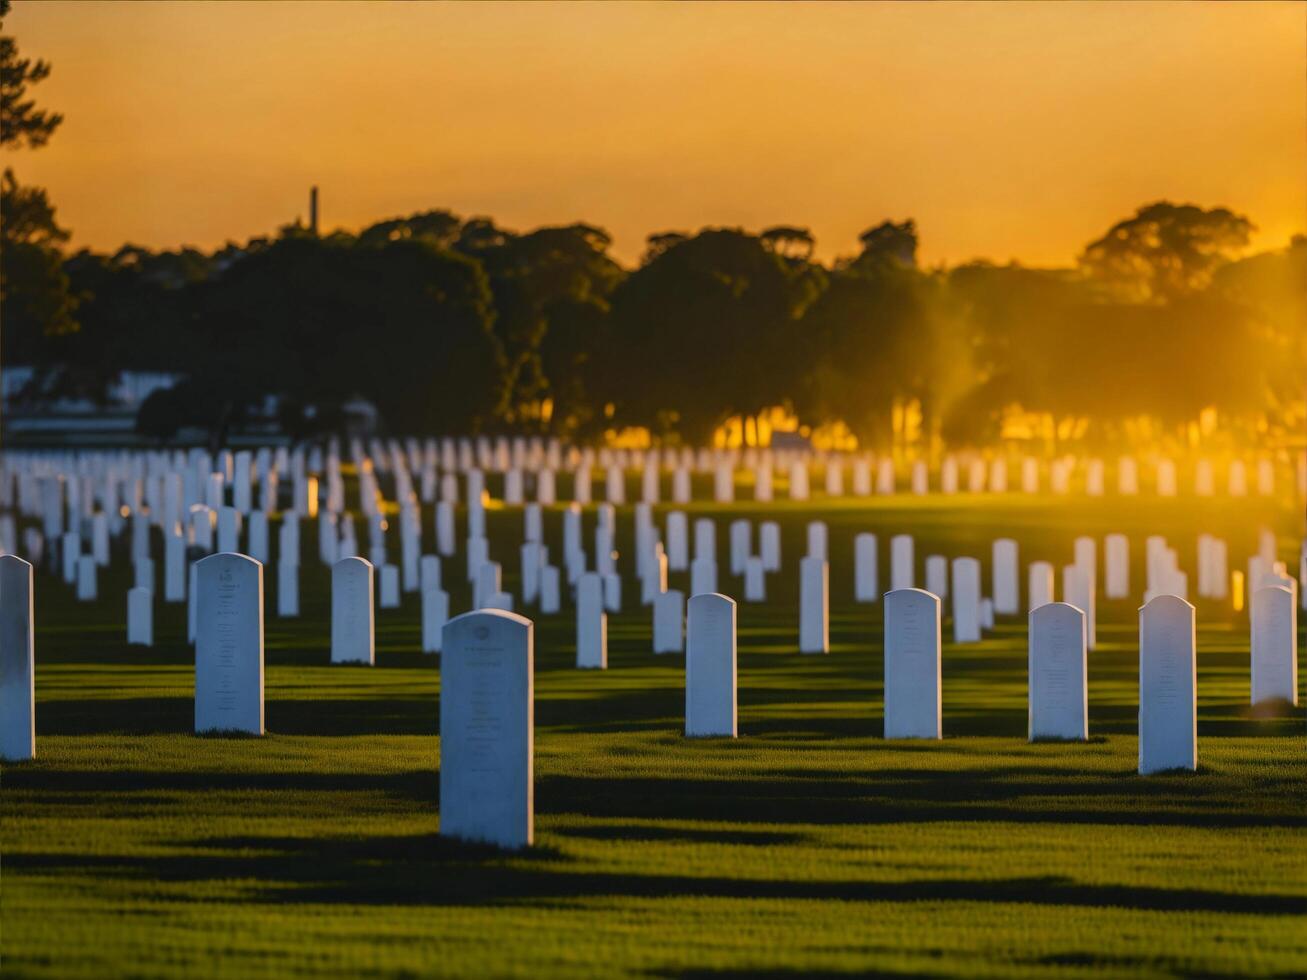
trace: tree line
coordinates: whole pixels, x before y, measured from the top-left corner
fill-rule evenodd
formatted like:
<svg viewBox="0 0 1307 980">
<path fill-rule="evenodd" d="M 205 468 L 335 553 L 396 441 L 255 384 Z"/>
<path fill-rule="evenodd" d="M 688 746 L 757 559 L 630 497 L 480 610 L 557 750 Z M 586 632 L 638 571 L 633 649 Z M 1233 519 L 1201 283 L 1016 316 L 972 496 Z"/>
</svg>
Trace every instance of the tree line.
<svg viewBox="0 0 1307 980">
<path fill-rule="evenodd" d="M 370 401 L 390 432 L 516 431 L 590 438 L 613 428 L 639 425 L 660 439 L 702 443 L 720 423 L 785 405 L 807 424 L 843 423 L 867 446 L 891 441 L 895 405 L 919 405 L 923 431 L 958 446 L 993 442 L 1013 409 L 1080 421 L 1079 434 L 1110 441 L 1140 417 L 1174 429 L 1214 406 L 1231 425 L 1261 430 L 1300 423 L 1307 352 L 1307 240 L 1244 258 L 1254 225 L 1232 210 L 1159 202 L 1146 205 L 1085 246 L 1074 268 L 1040 269 L 976 261 L 948 268 L 922 267 L 914 221 L 882 221 L 861 234 L 858 253 L 826 264 L 813 259 L 814 237 L 803 227 L 713 228 L 652 234 L 639 264 L 628 269 L 612 257 L 610 235 L 589 223 L 513 232 L 488 219 L 434 209 L 321 236 L 296 222 L 266 237 L 217 249 L 66 251 L 68 237 L 43 189 L 23 186 L 5 169 L 0 257 L 3 362 L 37 367 L 28 396 L 73 395 L 100 399 L 121 370 L 178 371 L 186 380 L 142 406 L 141 431 L 163 438 L 185 425 L 228 433 L 275 396 L 285 430 L 296 436 L 338 428 L 351 401 Z M 35 107 L 25 88 L 48 75 L 49 65 L 22 59 L 8 37 L 0 55 L 4 147 L 37 149 L 49 139 L 60 119 Z"/>
</svg>

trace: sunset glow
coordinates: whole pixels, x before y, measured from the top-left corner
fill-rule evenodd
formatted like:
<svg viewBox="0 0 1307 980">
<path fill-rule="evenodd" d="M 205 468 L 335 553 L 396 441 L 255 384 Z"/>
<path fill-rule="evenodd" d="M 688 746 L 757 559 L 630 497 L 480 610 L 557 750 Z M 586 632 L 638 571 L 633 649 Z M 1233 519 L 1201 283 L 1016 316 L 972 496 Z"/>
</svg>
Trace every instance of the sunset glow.
<svg viewBox="0 0 1307 980">
<path fill-rule="evenodd" d="M 822 259 L 855 251 L 857 233 L 884 218 L 916 218 L 927 264 L 976 258 L 1064 265 L 1116 218 L 1158 198 L 1232 207 L 1258 223 L 1253 248 L 1279 247 L 1307 225 L 1304 4 L 753 4 L 641 4 L 135 3 L 18 3 L 9 20 L 27 52 L 56 66 L 40 97 L 67 120 L 49 149 L 12 160 L 22 179 L 48 187 L 76 247 L 214 245 L 268 233 L 306 212 L 308 186 L 321 186 L 324 227 L 356 228 L 382 217 L 436 207 L 492 216 L 510 228 L 585 220 L 612 231 L 618 258 L 636 261 L 648 233 L 721 224 L 752 229 L 784 223 L 811 227 Z"/>
</svg>

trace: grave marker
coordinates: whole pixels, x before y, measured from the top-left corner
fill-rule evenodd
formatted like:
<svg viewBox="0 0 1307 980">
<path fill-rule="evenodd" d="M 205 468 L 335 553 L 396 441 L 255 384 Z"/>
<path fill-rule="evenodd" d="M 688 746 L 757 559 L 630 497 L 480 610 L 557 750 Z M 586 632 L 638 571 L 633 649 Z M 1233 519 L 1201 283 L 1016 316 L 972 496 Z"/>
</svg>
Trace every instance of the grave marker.
<svg viewBox="0 0 1307 980">
<path fill-rule="evenodd" d="M 352 557 L 343 559 L 332 566 L 331 642 L 331 663 L 360 663 L 371 665 L 375 663 L 374 614 L 374 566 L 364 558 Z"/>
<path fill-rule="evenodd" d="M 981 566 L 977 558 L 961 557 L 953 560 L 953 599 L 952 603 L 954 642 L 959 644 L 979 642 L 981 638 L 981 601 L 980 588 Z"/>
<path fill-rule="evenodd" d="M 576 667 L 591 669 L 605 669 L 607 665 L 607 617 L 605 612 L 604 579 L 596 572 L 586 572 L 579 577 L 577 583 L 576 630 Z"/>
<path fill-rule="evenodd" d="M 264 650 L 262 565 L 241 554 L 218 553 L 205 558 L 193 566 L 196 615 L 195 634 L 196 651 L 194 721 L 195 732 L 242 732 L 261 736 L 264 731 Z"/>
<path fill-rule="evenodd" d="M 1140 611 L 1139 772 L 1147 774 L 1176 769 L 1197 769 L 1196 713 L 1196 660 L 1194 607 L 1177 596 L 1164 595 L 1153 598 Z"/>
<path fill-rule="evenodd" d="M 532 844 L 534 823 L 533 794 L 533 623 L 520 615 L 500 610 L 481 610 L 464 614 L 449 621 L 444 628 L 440 669 L 440 835 L 517 850 Z"/>
<path fill-rule="evenodd" d="M 924 590 L 904 589 L 890 591 L 884 598 L 884 737 L 888 739 L 901 738 L 941 739 L 941 676 L 940 599 Z"/>
<path fill-rule="evenodd" d="M 688 603 L 686 654 L 686 711 L 685 734 L 690 737 L 737 737 L 737 686 L 736 603 L 725 596 L 713 592 L 693 596 Z"/>
<path fill-rule="evenodd" d="M 1087 666 L 1085 616 L 1081 610 L 1067 603 L 1050 602 L 1031 610 L 1029 615 L 1028 668 L 1028 736 L 1031 741 L 1042 738 L 1053 739 L 1084 740 L 1088 737 L 1087 708 Z"/>
<path fill-rule="evenodd" d="M 1295 598 L 1291 589 L 1280 585 L 1257 588 L 1251 595 L 1251 704 L 1274 700 L 1284 700 L 1297 705 L 1297 630 Z"/>
<path fill-rule="evenodd" d="M 153 596 L 150 590 L 139 586 L 128 590 L 127 597 L 127 644 L 132 645 L 153 646 Z"/>
<path fill-rule="evenodd" d="M 1029 567 L 1028 576 L 1028 597 L 1029 607 L 1032 611 L 1044 605 L 1055 601 L 1055 572 L 1051 563 L 1042 561 L 1032 562 Z"/>
<path fill-rule="evenodd" d="M 857 534 L 854 541 L 855 559 L 855 599 L 859 602 L 876 602 L 880 597 L 878 585 L 878 545 L 876 535 L 868 533 Z"/>
<path fill-rule="evenodd" d="M 800 609 L 799 650 L 805 654 L 826 654 L 829 650 L 829 574 L 827 561 L 822 557 L 810 555 L 800 560 Z"/>
<path fill-rule="evenodd" d="M 685 606 L 684 594 L 678 590 L 669 590 L 655 597 L 653 612 L 653 654 L 680 653 L 684 648 L 684 628 Z"/>
<path fill-rule="evenodd" d="M 29 760 L 35 757 L 34 637 L 33 565 L 15 555 L 0 555 L 0 758 L 12 762 Z"/>
</svg>

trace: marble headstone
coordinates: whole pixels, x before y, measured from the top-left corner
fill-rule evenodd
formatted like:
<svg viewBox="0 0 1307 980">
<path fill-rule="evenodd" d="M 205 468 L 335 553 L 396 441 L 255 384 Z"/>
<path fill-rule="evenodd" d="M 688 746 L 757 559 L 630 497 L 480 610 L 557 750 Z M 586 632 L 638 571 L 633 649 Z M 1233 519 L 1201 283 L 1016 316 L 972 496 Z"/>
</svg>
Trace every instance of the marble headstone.
<svg viewBox="0 0 1307 980">
<path fill-rule="evenodd" d="M 533 625 L 529 619 L 503 610 L 478 610 L 455 617 L 444 626 L 440 672 L 440 835 L 514 850 L 532 845 L 534 836 L 533 764 L 534 760 Z"/>
<path fill-rule="evenodd" d="M 194 586 L 196 593 L 195 732 L 226 731 L 262 735 L 264 731 L 264 667 L 263 590 L 262 565 L 241 554 L 219 553 L 200 560 L 194 567 Z"/>
<path fill-rule="evenodd" d="M 884 738 L 942 738 L 941 715 L 941 674 L 940 599 L 928 592 L 915 588 L 889 591 L 884 598 Z"/>
<path fill-rule="evenodd" d="M 694 595 L 688 602 L 686 653 L 686 706 L 685 735 L 692 737 L 737 737 L 737 696 L 736 605 L 729 597 L 715 593 Z"/>
</svg>

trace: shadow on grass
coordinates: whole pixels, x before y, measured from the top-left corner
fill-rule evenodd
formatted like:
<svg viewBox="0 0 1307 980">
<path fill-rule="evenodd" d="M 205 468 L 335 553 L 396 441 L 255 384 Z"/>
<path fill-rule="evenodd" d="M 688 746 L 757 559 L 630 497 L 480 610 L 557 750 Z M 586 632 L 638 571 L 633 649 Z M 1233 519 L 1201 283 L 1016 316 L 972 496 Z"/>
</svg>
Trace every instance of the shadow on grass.
<svg viewBox="0 0 1307 980">
<path fill-rule="evenodd" d="M 1190 773 L 1141 777 L 1131 773 L 1088 774 L 1075 770 L 1030 767 L 943 771 L 931 770 L 852 773 L 840 776 L 806 770 L 779 771 L 764 779 L 667 779 L 632 776 L 609 778 L 550 775 L 537 781 L 537 812 L 582 814 L 589 818 L 693 820 L 754 824 L 878 825 L 972 821 L 1039 824 L 1204 827 L 1307 827 L 1307 816 L 1292 772 L 1276 783 L 1259 780 L 1256 794 L 1244 794 L 1238 781 Z M 1048 805 L 1050 800 L 1065 801 L 1062 807 Z"/>
<path fill-rule="evenodd" d="M 806 840 L 808 835 L 796 832 L 776 832 L 760 830 L 695 828 L 621 824 L 606 824 L 597 826 L 565 827 L 552 831 L 559 836 L 588 839 L 645 842 L 684 842 L 758 846 L 793 844 Z"/>
<path fill-rule="evenodd" d="M 269 734 L 325 736 L 390 735 L 435 735 L 438 730 L 438 700 L 430 697 L 396 697 L 390 694 L 373 697 L 294 699 L 266 699 L 265 720 Z M 159 696 L 147 698 L 40 700 L 37 707 L 38 735 L 121 735 L 192 734 L 194 726 L 194 702 L 192 697 Z"/>
<path fill-rule="evenodd" d="M 777 767 L 765 776 L 737 775 L 664 776 L 547 774 L 537 778 L 535 788 L 537 814 L 575 814 L 614 824 L 657 821 L 735 823 L 741 836 L 776 831 L 776 825 L 876 826 L 971 821 L 1019 824 L 1237 828 L 1307 828 L 1307 812 L 1301 806 L 1301 772 L 1288 766 L 1280 777 L 1258 775 L 1254 784 L 1234 773 L 1188 773 L 1140 777 L 1131 772 L 1084 772 L 1075 768 L 1017 765 L 970 769 L 942 769 L 925 766 L 913 769 L 839 771 Z M 435 810 L 438 806 L 438 771 L 433 768 L 394 773 L 277 771 L 197 771 L 71 770 L 34 765 L 5 770 L 6 791 L 75 798 L 95 793 L 138 794 L 263 791 L 312 794 L 382 793 Z M 608 831 L 616 839 L 665 840 L 658 832 L 643 827 Z M 602 835 L 597 831 L 578 830 L 575 836 Z M 681 831 L 668 831 L 668 837 L 685 837 Z M 306 806 L 322 805 L 309 797 Z"/>
<path fill-rule="evenodd" d="M 309 793 L 383 793 L 428 806 L 434 811 L 438 803 L 438 774 L 437 770 L 398 773 L 266 772 L 245 772 L 198 770 L 177 770 L 144 772 L 131 770 L 65 770 L 41 767 L 39 762 L 17 768 L 5 767 L 4 778 L 6 792 L 31 794 L 46 807 L 59 806 L 78 807 L 102 798 L 104 794 L 138 794 L 157 798 L 160 794 L 262 791 L 278 794 Z M 177 806 L 194 806 L 178 801 Z"/>
<path fill-rule="evenodd" d="M 832 980 L 849 980 L 854 977 L 866 980 L 935 980 L 950 975 L 926 972 L 895 972 L 872 968 L 845 972 L 829 970 L 794 969 L 706 968 L 691 968 L 680 970 L 674 969 L 649 971 L 646 975 L 661 980 L 741 980 L 746 977 L 752 980 Z"/>
<path fill-rule="evenodd" d="M 857 902 L 973 902 L 1065 907 L 1114 907 L 1152 911 L 1175 911 L 1292 916 L 1307 916 L 1307 896 L 1290 894 L 1241 894 L 1210 889 L 1083 883 L 1058 875 L 990 879 L 932 878 L 891 881 L 770 879 L 707 874 L 703 876 L 643 874 L 586 870 L 546 846 L 512 855 L 452 842 L 433 834 L 361 838 L 236 836 L 199 838 L 182 845 L 202 852 L 174 855 L 116 856 L 57 853 L 19 853 L 6 856 L 7 869 L 43 875 L 93 873 L 149 882 L 249 881 L 247 899 L 268 902 L 444 906 L 491 905 L 521 901 L 609 898 L 653 899 L 687 897 L 747 900 L 833 900 Z"/>
<path fill-rule="evenodd" d="M 364 692 L 354 697 L 266 698 L 265 706 L 267 729 L 273 734 L 322 736 L 391 735 L 432 735 L 438 732 L 439 698 L 431 696 L 396 696 L 388 691 Z M 761 687 L 740 693 L 740 728 L 743 736 L 808 740 L 816 737 L 837 739 L 878 737 L 884 729 L 880 697 L 867 694 L 865 712 L 819 713 L 824 704 L 848 705 L 849 690 L 795 690 Z M 537 732 L 546 736 L 550 728 L 598 733 L 619 732 L 680 731 L 684 712 L 684 693 L 680 689 L 659 688 L 626 692 L 606 690 L 589 697 L 544 696 L 536 699 Z M 162 696 L 129 698 L 40 699 L 37 712 L 38 735 L 183 734 L 193 730 L 194 712 L 192 697 Z M 1199 736 L 1284 738 L 1298 735 L 1303 723 L 1300 711 L 1287 707 L 1278 713 L 1198 717 Z M 1025 743 L 1028 723 L 1024 706 L 1007 711 L 946 709 L 943 720 L 946 737 L 1006 737 Z M 1130 705 L 1093 705 L 1090 714 L 1091 743 L 1104 734 L 1134 735 L 1137 730 L 1137 708 Z M 814 714 L 774 717 L 779 708 L 814 708 Z"/>
</svg>

